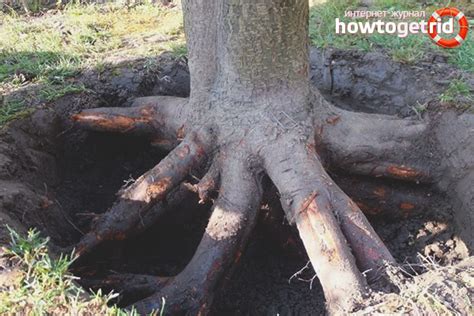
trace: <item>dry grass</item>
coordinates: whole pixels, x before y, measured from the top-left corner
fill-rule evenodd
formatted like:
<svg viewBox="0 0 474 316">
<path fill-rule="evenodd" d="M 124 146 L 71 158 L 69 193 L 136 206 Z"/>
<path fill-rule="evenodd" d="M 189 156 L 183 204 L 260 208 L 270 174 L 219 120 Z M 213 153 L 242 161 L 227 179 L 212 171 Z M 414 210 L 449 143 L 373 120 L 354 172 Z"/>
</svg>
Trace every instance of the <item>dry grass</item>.
<svg viewBox="0 0 474 316">
<path fill-rule="evenodd" d="M 38 97 L 45 103 L 52 101 L 66 94 L 84 91 L 84 87 L 75 80 L 83 70 L 92 68 L 97 69 L 105 68 L 110 61 L 118 58 L 123 59 L 154 58 L 166 51 L 183 55 L 184 36 L 181 10 L 177 7 L 173 9 L 147 3 L 130 7 L 114 3 L 105 5 L 68 5 L 62 9 L 44 13 L 38 16 L 19 15 L 15 13 L 0 13 L 0 93 L 4 95 L 4 102 L 9 101 L 7 95 L 31 85 L 41 85 L 41 93 Z"/>
<path fill-rule="evenodd" d="M 391 280 L 399 290 L 398 294 L 390 294 L 374 293 L 368 302 L 364 302 L 364 308 L 356 312 L 355 315 L 474 315 L 474 257 L 467 258 L 456 265 L 443 267 L 439 265 L 431 258 L 420 255 L 421 263 L 414 268 L 413 265 L 389 268 L 388 273 Z M 421 267 L 425 273 L 418 275 L 412 275 Z"/>
</svg>

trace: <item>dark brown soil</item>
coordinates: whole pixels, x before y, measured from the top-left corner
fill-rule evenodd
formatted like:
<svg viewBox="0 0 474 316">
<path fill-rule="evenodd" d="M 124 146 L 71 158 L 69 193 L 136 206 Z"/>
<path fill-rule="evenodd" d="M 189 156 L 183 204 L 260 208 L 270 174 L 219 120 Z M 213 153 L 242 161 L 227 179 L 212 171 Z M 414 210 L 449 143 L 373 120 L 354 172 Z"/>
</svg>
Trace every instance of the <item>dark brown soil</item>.
<svg viewBox="0 0 474 316">
<path fill-rule="evenodd" d="M 99 76 L 92 69 L 78 78 L 94 92 L 66 96 L 47 107 L 38 109 L 31 117 L 12 123 L 0 132 L 0 245 L 9 242 L 5 224 L 23 233 L 29 227 L 36 227 L 51 238 L 53 247 L 73 245 L 88 228 L 95 215 L 106 211 L 115 198 L 115 193 L 127 179 L 135 178 L 158 162 L 166 154 L 149 145 L 147 140 L 115 135 L 86 132 L 76 129 L 69 120 L 70 115 L 82 109 L 103 106 L 128 106 L 134 97 L 162 94 L 185 96 L 189 93 L 189 79 L 185 59 L 176 60 L 166 55 L 159 57 L 154 68 L 145 67 L 145 60 L 117 61 Z M 377 53 L 364 54 L 353 52 L 312 50 L 312 82 L 336 105 L 356 111 L 392 114 L 403 116 L 421 115 L 412 109 L 419 104 L 427 104 L 428 111 L 440 110 L 439 96 L 453 78 L 463 78 L 473 84 L 472 76 L 454 69 L 443 61 L 435 58 L 415 66 L 398 64 Z M 213 314 L 261 315 L 324 314 L 324 301 L 322 292 L 316 279 L 310 291 L 310 283 L 295 278 L 289 284 L 289 277 L 306 265 L 308 260 L 296 234 L 283 218 L 281 209 L 274 205 L 272 213 L 278 220 L 268 221 L 264 214 L 239 265 L 215 300 Z M 106 244 L 76 270 L 79 276 L 99 276 L 113 272 L 171 275 L 178 273 L 190 259 L 203 233 L 211 205 L 197 206 L 197 199 L 190 193 L 181 206 L 143 234 L 125 242 Z M 452 264 L 469 255 L 463 243 L 458 237 L 452 208 L 441 193 L 432 191 L 437 197 L 425 213 L 406 219 L 373 220 L 373 224 L 399 262 L 417 262 L 417 252 L 435 257 L 442 264 Z M 311 268 L 299 276 L 303 279 L 311 279 L 313 275 Z M 121 298 L 120 304 L 126 304 L 137 298 Z M 472 223 L 465 223 L 465 228 L 472 229 Z"/>
<path fill-rule="evenodd" d="M 435 55 L 428 56 L 423 60 L 415 64 L 409 65 L 395 62 L 378 52 L 363 53 L 359 51 L 321 50 L 313 49 L 310 54 L 311 62 L 311 80 L 325 95 L 327 99 L 342 108 L 359 112 L 388 114 L 403 117 L 417 115 L 417 108 L 432 108 L 438 103 L 440 96 L 454 79 L 465 81 L 470 87 L 474 89 L 474 75 L 458 70 L 446 62 L 446 57 Z M 451 104 L 453 106 L 466 103 L 472 105 L 472 101 L 465 100 L 461 96 Z"/>
</svg>

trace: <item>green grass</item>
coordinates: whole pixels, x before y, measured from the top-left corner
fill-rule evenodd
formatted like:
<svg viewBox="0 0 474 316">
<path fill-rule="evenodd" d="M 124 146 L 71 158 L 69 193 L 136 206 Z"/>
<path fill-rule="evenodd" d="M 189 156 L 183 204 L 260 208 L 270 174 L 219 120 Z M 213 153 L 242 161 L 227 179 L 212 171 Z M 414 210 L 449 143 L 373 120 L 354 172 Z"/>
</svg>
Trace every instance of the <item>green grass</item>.
<svg viewBox="0 0 474 316">
<path fill-rule="evenodd" d="M 185 43 L 175 43 L 177 44 L 172 44 L 170 47 L 170 51 L 172 55 L 176 58 L 181 58 L 187 56 L 187 47 Z"/>
<path fill-rule="evenodd" d="M 451 82 L 449 86 L 441 96 L 441 100 L 445 102 L 453 101 L 455 99 L 460 96 L 466 96 L 464 97 L 472 98 L 472 92 L 470 88 L 464 81 L 457 79 Z"/>
<path fill-rule="evenodd" d="M 14 274 L 15 281 L 8 285 L 2 285 L 9 288 L 0 288 L 0 314 L 19 315 L 139 315 L 134 310 L 130 312 L 119 309 L 115 306 L 110 307 L 106 304 L 117 295 L 114 294 L 103 295 L 99 292 L 90 296 L 74 282 L 76 278 L 67 271 L 73 259 L 73 255 L 67 256 L 62 255 L 55 260 L 50 257 L 47 246 L 48 239 L 42 238 L 37 230 L 30 230 L 25 238 L 9 228 L 11 237 L 10 246 L 4 249 L 4 256 L 18 268 L 18 273 Z"/>
<path fill-rule="evenodd" d="M 468 111 L 473 112 L 474 108 L 472 105 L 474 101 L 474 91 L 472 91 L 469 85 L 465 83 L 465 81 L 460 79 L 456 79 L 451 82 L 446 90 L 440 95 L 439 100 L 443 103 L 460 111 Z"/>
<path fill-rule="evenodd" d="M 456 49 L 449 50 L 448 53 L 449 57 L 449 61 L 457 66 L 462 69 L 472 72 L 474 72 L 474 35 L 472 29 L 468 36 L 470 37 L 465 41 L 462 46 Z"/>
<path fill-rule="evenodd" d="M 0 128 L 1 128 L 11 121 L 17 119 L 24 117 L 30 114 L 32 110 L 28 108 L 25 107 L 24 102 L 15 100 L 16 101 L 8 101 L 3 104 L 4 105 L 0 105 Z"/>
<path fill-rule="evenodd" d="M 177 54 L 185 54 L 183 50 L 178 49 L 184 42 L 181 10 L 169 10 L 147 2 L 130 8 L 122 5 L 113 4 L 101 5 L 66 5 L 64 9 L 54 14 L 47 13 L 36 18 L 23 15 L 0 13 L 0 84 L 0 92 L 5 95 L 12 93 L 17 89 L 31 83 L 38 84 L 42 87 L 40 97 L 49 102 L 68 93 L 75 93 L 83 91 L 83 86 L 74 83 L 74 78 L 84 69 L 94 68 L 103 69 L 107 68 L 107 59 L 115 56 L 136 58 L 156 56 L 165 51 L 171 51 Z M 157 34 L 162 36 L 162 40 L 156 39 Z"/>
<path fill-rule="evenodd" d="M 444 49 L 434 45 L 428 35 L 422 33 L 409 35 L 403 39 L 395 35 L 375 34 L 335 34 L 335 19 L 339 17 L 342 22 L 359 21 L 365 21 L 365 19 L 358 19 L 344 18 L 344 12 L 347 10 L 360 10 L 360 2 L 355 0 L 336 0 L 323 2 L 312 6 L 310 10 L 310 21 L 309 28 L 311 42 L 313 46 L 324 48 L 331 47 L 343 49 L 355 49 L 365 51 L 369 51 L 377 49 L 387 52 L 396 61 L 407 63 L 414 63 L 425 57 L 427 53 L 431 52 L 447 56 L 449 62 L 464 70 L 474 72 L 474 37 L 473 32 L 469 32 L 468 39 L 464 42 L 462 46 L 454 49 Z M 390 0 L 376 0 L 371 8 L 363 10 L 386 10 L 390 11 L 397 10 L 425 10 L 428 16 L 434 9 L 444 6 L 440 3 L 434 2 L 430 2 L 430 6 L 422 6 L 416 1 L 404 0 L 400 1 Z"/>
<path fill-rule="evenodd" d="M 82 84 L 50 84 L 52 85 L 47 85 L 41 90 L 39 94 L 41 98 L 48 102 L 56 100 L 65 95 L 70 94 L 84 92 L 89 90 Z"/>
</svg>

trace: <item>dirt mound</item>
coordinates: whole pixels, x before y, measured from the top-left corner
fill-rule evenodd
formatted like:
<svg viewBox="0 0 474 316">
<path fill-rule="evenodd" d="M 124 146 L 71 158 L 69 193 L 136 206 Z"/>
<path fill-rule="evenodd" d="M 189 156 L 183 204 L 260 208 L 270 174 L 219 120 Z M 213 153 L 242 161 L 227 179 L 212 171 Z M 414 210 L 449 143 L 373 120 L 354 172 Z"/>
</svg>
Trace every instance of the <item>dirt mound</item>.
<svg viewBox="0 0 474 316">
<path fill-rule="evenodd" d="M 412 267 L 408 265 L 399 269 L 398 268 L 392 269 L 391 279 L 398 286 L 399 293 L 386 294 L 380 293 L 374 293 L 361 310 L 357 311 L 355 315 L 391 314 L 426 315 L 457 315 L 472 314 L 472 307 L 474 296 L 474 258 L 470 257 L 457 264 L 447 267 L 442 267 L 425 257 L 422 265 L 426 272 L 421 275 L 416 275 L 409 279 L 403 276 L 403 274 L 412 276 L 414 271 Z"/>
<path fill-rule="evenodd" d="M 0 244 L 5 244 L 9 239 L 4 223 L 22 233 L 29 227 L 37 227 L 58 246 L 73 245 L 89 228 L 96 215 L 105 211 L 111 205 L 117 191 L 127 179 L 135 178 L 158 162 L 166 154 L 154 148 L 146 140 L 107 134 L 87 133 L 74 128 L 69 119 L 70 115 L 82 109 L 103 106 L 129 106 L 134 97 L 162 94 L 185 96 L 189 93 L 189 78 L 185 59 L 175 60 L 169 56 L 161 56 L 152 67 L 147 67 L 144 60 L 117 60 L 98 76 L 93 70 L 84 73 L 81 79 L 92 91 L 66 96 L 46 108 L 38 109 L 32 116 L 12 123 L 0 132 Z M 380 54 L 364 54 L 338 51 L 324 52 L 313 50 L 312 55 L 312 80 L 333 103 L 346 109 L 406 116 L 416 114 L 412 106 L 430 103 L 437 104 L 440 91 L 449 85 L 450 76 L 468 78 L 467 74 L 453 70 L 447 64 L 438 62 L 412 66 L 397 64 Z M 228 279 L 226 289 L 216 299 L 214 314 L 318 314 L 324 311 L 323 294 L 316 281 L 310 291 L 309 283 L 296 278 L 289 284 L 288 279 L 307 263 L 307 259 L 295 231 L 281 218 L 277 228 L 263 219 L 233 276 Z M 135 273 L 171 275 L 178 272 L 187 263 L 203 233 L 211 205 L 197 207 L 196 198 L 190 193 L 180 207 L 143 234 L 125 242 L 104 245 L 94 258 L 77 270 L 80 275 L 101 275 L 114 271 Z M 374 226 L 400 262 L 417 262 L 416 252 L 432 257 L 444 264 L 451 264 L 467 256 L 467 249 L 458 237 L 452 207 L 440 193 L 434 190 L 429 193 L 439 195 L 425 212 L 413 218 L 401 218 L 388 220 L 374 219 Z M 312 279 L 313 273 L 308 269 L 299 279 Z M 131 298 L 124 298 L 121 303 L 126 304 Z M 472 230 L 472 222 L 464 226 Z M 432 80 L 433 76 L 443 80 Z M 194 214 L 184 216 L 185 212 Z M 277 208 L 276 213 L 283 213 Z"/>
<path fill-rule="evenodd" d="M 328 99 L 341 108 L 360 112 L 389 114 L 403 117 L 415 115 L 427 109 L 429 105 L 436 106 L 442 94 L 454 80 L 461 80 L 474 91 L 474 78 L 472 74 L 461 71 L 448 64 L 443 56 L 429 56 L 425 59 L 415 64 L 403 64 L 394 61 L 379 52 L 364 53 L 359 51 L 326 50 L 312 49 L 310 54 L 311 62 L 311 79 L 313 83 Z M 472 100 L 462 100 L 462 96 L 455 96 L 460 99 L 453 100 L 453 104 L 467 102 L 472 106 Z"/>
</svg>

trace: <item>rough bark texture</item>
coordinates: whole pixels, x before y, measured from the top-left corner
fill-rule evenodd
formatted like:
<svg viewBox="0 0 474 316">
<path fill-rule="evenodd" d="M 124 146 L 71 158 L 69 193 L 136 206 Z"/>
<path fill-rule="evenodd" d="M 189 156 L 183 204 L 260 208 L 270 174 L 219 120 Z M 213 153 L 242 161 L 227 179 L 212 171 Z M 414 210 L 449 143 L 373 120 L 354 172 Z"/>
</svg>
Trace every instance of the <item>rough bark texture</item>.
<svg viewBox="0 0 474 316">
<path fill-rule="evenodd" d="M 367 290 L 367 282 L 361 271 L 368 271 L 368 276 L 376 276 L 385 264 L 395 261 L 373 229 L 359 207 L 332 180 L 324 168 L 342 169 L 349 174 L 396 179 L 409 182 L 434 183 L 446 175 L 440 159 L 444 155 L 435 139 L 426 137 L 431 133 L 431 125 L 421 121 L 378 115 L 358 114 L 337 109 L 323 99 L 319 93 L 310 89 L 308 77 L 308 2 L 304 0 L 227 0 L 223 1 L 183 1 L 191 78 L 191 94 L 189 99 L 155 97 L 138 99 L 131 109 L 107 108 L 84 111 L 72 117 L 81 126 L 88 129 L 140 134 L 147 137 L 156 145 L 175 149 L 163 160 L 129 187 L 122 190 L 118 200 L 79 244 L 79 254 L 86 254 L 104 239 L 122 239 L 144 226 L 143 217 L 150 223 L 158 219 L 164 208 L 151 208 L 156 203 L 164 203 L 169 193 L 183 181 L 191 170 L 204 166 L 209 170 L 198 184 L 190 186 L 205 201 L 210 191 L 217 189 L 219 195 L 204 236 L 193 258 L 183 272 L 172 278 L 155 282 L 144 276 L 137 276 L 137 281 L 131 281 L 132 276 L 114 277 L 113 284 L 125 279 L 138 288 L 155 294 L 135 304 L 142 313 L 161 308 L 161 298 L 166 297 L 166 310 L 198 313 L 207 311 L 224 274 L 237 260 L 254 225 L 261 198 L 261 178 L 266 173 L 278 189 L 288 221 L 296 225 L 311 262 L 323 287 L 330 312 L 348 312 Z M 415 194 L 404 197 L 400 192 L 377 186 L 370 192 L 391 205 L 397 205 L 402 212 L 413 209 L 414 205 L 423 203 L 423 198 Z M 455 183 L 462 177 L 456 174 L 450 178 Z M 460 197 L 461 203 L 473 203 Z"/>
</svg>

